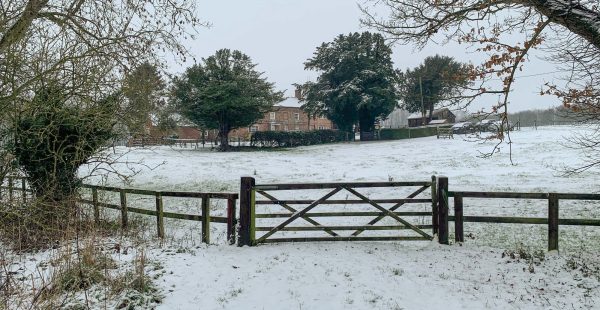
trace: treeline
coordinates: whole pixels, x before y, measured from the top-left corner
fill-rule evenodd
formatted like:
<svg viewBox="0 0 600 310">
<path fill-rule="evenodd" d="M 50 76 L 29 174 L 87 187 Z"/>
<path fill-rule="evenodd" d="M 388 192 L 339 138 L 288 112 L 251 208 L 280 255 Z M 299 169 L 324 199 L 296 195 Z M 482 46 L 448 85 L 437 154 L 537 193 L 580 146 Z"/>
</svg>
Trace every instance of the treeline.
<svg viewBox="0 0 600 310">
<path fill-rule="evenodd" d="M 561 106 L 553 108 L 545 109 L 527 110 L 509 114 L 509 120 L 514 124 L 520 123 L 521 126 L 525 127 L 549 125 L 557 125 L 570 124 L 582 121 L 582 117 L 577 115 L 570 110 Z"/>
</svg>

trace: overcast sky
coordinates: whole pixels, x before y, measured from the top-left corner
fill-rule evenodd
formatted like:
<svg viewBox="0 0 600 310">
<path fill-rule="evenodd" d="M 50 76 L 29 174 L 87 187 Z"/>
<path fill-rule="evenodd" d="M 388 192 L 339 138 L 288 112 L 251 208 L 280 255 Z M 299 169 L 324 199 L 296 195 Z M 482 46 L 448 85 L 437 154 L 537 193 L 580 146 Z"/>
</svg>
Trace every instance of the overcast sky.
<svg viewBox="0 0 600 310">
<path fill-rule="evenodd" d="M 212 28 L 198 28 L 195 40 L 185 42 L 192 54 L 199 62 L 202 57 L 208 57 L 221 48 L 237 49 L 250 56 L 270 82 L 274 82 L 278 90 L 287 90 L 286 94 L 290 96 L 294 93 L 292 83 L 299 83 L 315 79 L 317 73 L 304 70 L 304 62 L 312 56 L 317 46 L 324 42 L 332 41 L 339 34 L 369 30 L 361 27 L 359 21 L 361 13 L 355 0 L 199 0 L 198 5 L 198 13 L 202 20 L 212 23 Z M 512 112 L 523 110 L 549 107 L 558 105 L 558 100 L 549 96 L 539 96 L 540 86 L 546 81 L 553 81 L 553 74 L 543 74 L 557 70 L 554 65 L 533 57 L 520 75 L 525 76 L 541 74 L 533 77 L 525 77 L 518 79 L 510 98 Z M 425 57 L 437 54 L 452 56 L 461 61 L 478 63 L 483 59 L 481 55 L 467 52 L 466 46 L 454 44 L 446 46 L 429 46 L 422 51 L 415 51 L 413 47 L 397 45 L 393 47 L 393 56 L 394 66 L 403 70 L 414 67 L 421 63 Z M 498 101 L 498 95 L 491 95 L 476 102 L 469 110 L 473 111 L 489 107 Z M 171 64 L 169 71 L 178 75 L 194 62 L 189 61 L 183 64 Z"/>
</svg>

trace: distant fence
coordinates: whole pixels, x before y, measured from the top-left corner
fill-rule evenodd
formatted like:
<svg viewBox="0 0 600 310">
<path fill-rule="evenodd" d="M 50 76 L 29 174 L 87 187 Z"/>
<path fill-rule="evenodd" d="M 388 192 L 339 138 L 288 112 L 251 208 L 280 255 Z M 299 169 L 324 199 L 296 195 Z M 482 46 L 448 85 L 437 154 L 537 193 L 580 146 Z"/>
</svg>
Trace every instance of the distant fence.
<svg viewBox="0 0 600 310">
<path fill-rule="evenodd" d="M 235 226 L 237 222 L 236 215 L 236 202 L 238 198 L 238 193 L 218 193 L 198 192 L 176 191 L 157 191 L 138 189 L 91 185 L 84 184 L 82 188 L 91 190 L 91 197 L 79 199 L 80 203 L 88 204 L 92 206 L 93 210 L 93 214 L 95 222 L 99 222 L 100 218 L 100 208 L 112 209 L 120 211 L 121 224 L 122 228 L 127 228 L 129 221 L 128 213 L 134 213 L 152 216 L 156 217 L 157 236 L 164 239 L 164 219 L 168 218 L 202 222 L 202 242 L 206 243 L 210 243 L 210 223 L 222 223 L 227 224 L 227 239 L 231 244 L 235 243 L 236 237 Z M 184 214 L 164 211 L 164 204 L 163 197 L 191 198 L 200 199 L 201 210 L 200 214 Z M 8 200 L 22 199 L 24 203 L 33 195 L 26 195 L 32 191 L 27 187 L 25 178 L 11 176 L 6 179 L 7 183 L 0 186 L 0 197 L 3 197 L 3 190 L 8 190 Z M 153 210 L 140 208 L 131 207 L 127 202 L 128 194 L 132 194 L 152 197 L 155 201 Z M 211 201 L 216 199 L 227 200 L 227 217 L 211 216 L 210 207 Z M 113 192 L 119 194 L 120 204 L 113 204 L 99 201 L 99 192 Z"/>
</svg>

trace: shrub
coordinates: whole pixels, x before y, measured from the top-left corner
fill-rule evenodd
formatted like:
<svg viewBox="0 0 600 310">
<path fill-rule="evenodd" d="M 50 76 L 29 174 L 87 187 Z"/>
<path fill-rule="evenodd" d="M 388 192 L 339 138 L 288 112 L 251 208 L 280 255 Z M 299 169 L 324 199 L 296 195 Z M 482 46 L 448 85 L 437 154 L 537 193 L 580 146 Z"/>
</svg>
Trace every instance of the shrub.
<svg viewBox="0 0 600 310">
<path fill-rule="evenodd" d="M 311 145 L 330 143 L 345 141 L 347 141 L 347 133 L 345 132 L 333 130 L 313 130 L 315 131 L 299 132 L 272 131 L 256 132 L 251 136 L 251 146 L 262 147 L 291 147 Z"/>
<path fill-rule="evenodd" d="M 100 102 L 97 108 L 81 108 L 70 103 L 66 95 L 57 87 L 49 87 L 40 90 L 34 97 L 30 111 L 21 115 L 14 128 L 13 133 L 15 137 L 13 151 L 19 166 L 25 173 L 30 184 L 35 192 L 35 196 L 47 202 L 59 202 L 70 199 L 79 184 L 76 171 L 103 147 L 114 136 L 112 129 L 114 117 L 111 112 L 117 99 L 111 97 Z"/>
</svg>

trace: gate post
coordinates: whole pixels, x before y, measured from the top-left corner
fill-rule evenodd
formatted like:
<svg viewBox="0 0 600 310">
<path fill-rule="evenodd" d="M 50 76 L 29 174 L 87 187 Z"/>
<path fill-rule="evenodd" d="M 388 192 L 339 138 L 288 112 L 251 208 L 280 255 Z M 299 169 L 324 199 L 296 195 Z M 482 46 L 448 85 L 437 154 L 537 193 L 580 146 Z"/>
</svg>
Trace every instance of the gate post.
<svg viewBox="0 0 600 310">
<path fill-rule="evenodd" d="M 433 235 L 439 234 L 438 233 L 439 224 L 438 219 L 437 190 L 437 179 L 436 175 L 431 177 L 432 181 L 431 184 L 432 206 L 432 225 Z"/>
<path fill-rule="evenodd" d="M 448 238 L 449 234 L 448 223 L 448 178 L 444 176 L 440 176 L 438 179 L 437 191 L 438 195 L 437 203 L 438 201 L 438 223 L 439 227 L 438 240 L 440 244 L 449 244 Z"/>
<path fill-rule="evenodd" d="M 252 177 L 242 177 L 240 187 L 240 228 L 238 242 L 238 246 L 243 246 L 245 245 L 252 246 L 254 239 L 254 230 L 253 232 L 254 224 L 254 193 L 255 179 Z"/>
<path fill-rule="evenodd" d="M 557 193 L 549 193 L 548 206 L 548 251 L 552 251 L 554 250 L 558 251 L 559 247 L 558 245 L 559 241 L 559 201 Z"/>
</svg>

